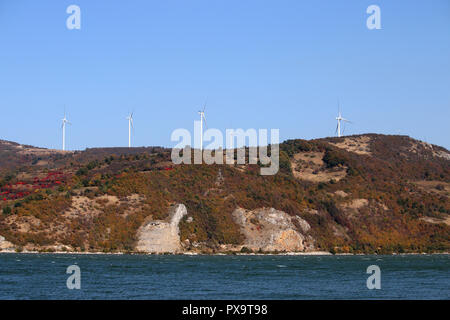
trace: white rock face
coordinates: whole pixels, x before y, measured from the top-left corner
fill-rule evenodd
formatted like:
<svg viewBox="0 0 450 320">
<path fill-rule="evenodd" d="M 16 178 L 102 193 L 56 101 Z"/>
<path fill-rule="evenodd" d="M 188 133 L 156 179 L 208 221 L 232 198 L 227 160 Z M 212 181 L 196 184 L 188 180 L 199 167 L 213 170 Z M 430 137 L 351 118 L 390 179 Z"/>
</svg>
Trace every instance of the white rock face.
<svg viewBox="0 0 450 320">
<path fill-rule="evenodd" d="M 170 209 L 168 221 L 160 220 L 151 221 L 141 226 L 138 231 L 137 235 L 138 239 L 136 247 L 136 251 L 151 253 L 176 253 L 181 251 L 181 246 L 180 242 L 179 229 L 178 225 L 181 220 L 187 213 L 186 207 L 182 204 L 178 204 Z"/>
<path fill-rule="evenodd" d="M 244 246 L 254 251 L 262 250 L 263 251 L 285 251 L 289 252 L 300 251 L 304 251 L 310 248 L 310 244 L 307 243 L 311 237 L 307 237 L 302 233 L 306 233 L 310 228 L 310 225 L 304 220 L 298 216 L 292 217 L 286 213 L 272 208 L 262 208 L 251 211 L 239 208 L 233 212 L 233 217 L 240 226 L 241 230 L 245 237 Z M 294 220 L 300 226 L 301 234 L 294 225 Z"/>
<path fill-rule="evenodd" d="M 9 250 L 14 249 L 14 245 L 10 242 L 5 240 L 6 239 L 2 236 L 0 236 L 0 251 L 5 250 Z"/>
<path fill-rule="evenodd" d="M 309 224 L 306 220 L 303 219 L 298 216 L 294 216 L 296 217 L 292 217 L 291 220 L 294 219 L 298 222 L 299 225 L 302 232 L 304 233 L 308 232 L 311 228 Z"/>
</svg>

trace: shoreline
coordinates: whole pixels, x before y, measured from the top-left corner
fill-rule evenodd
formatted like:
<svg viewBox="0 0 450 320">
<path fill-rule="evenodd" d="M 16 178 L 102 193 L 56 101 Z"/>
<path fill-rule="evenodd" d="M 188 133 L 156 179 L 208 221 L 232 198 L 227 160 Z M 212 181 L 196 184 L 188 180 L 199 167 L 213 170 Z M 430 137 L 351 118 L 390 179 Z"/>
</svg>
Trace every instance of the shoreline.
<svg viewBox="0 0 450 320">
<path fill-rule="evenodd" d="M 267 253 L 243 253 L 239 252 L 233 253 L 191 253 L 187 252 L 179 253 L 150 253 L 128 252 L 76 252 L 60 251 L 50 252 L 28 251 L 19 252 L 7 250 L 1 250 L 0 254 L 41 254 L 74 255 L 131 255 L 154 256 L 391 256 L 414 255 L 448 255 L 450 252 L 420 253 L 402 253 L 380 254 L 373 253 L 369 254 L 361 253 L 333 253 L 322 251 L 300 252 Z"/>
</svg>

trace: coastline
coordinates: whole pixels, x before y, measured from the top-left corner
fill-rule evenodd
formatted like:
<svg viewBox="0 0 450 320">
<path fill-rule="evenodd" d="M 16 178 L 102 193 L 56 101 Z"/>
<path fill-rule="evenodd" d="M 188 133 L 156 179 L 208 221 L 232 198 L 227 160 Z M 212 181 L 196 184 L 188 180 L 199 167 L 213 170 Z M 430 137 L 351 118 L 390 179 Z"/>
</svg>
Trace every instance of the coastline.
<svg viewBox="0 0 450 320">
<path fill-rule="evenodd" d="M 243 253 L 239 252 L 233 253 L 193 253 L 189 252 L 175 253 L 151 253 L 129 252 L 77 252 L 59 251 L 51 252 L 29 251 L 25 251 L 17 252 L 13 250 L 1 250 L 0 254 L 47 254 L 70 255 L 131 255 L 154 256 L 381 256 L 424 255 L 449 255 L 450 252 L 438 252 L 428 253 L 424 252 L 418 253 L 402 253 L 380 254 L 373 253 L 369 254 L 361 253 L 334 253 L 323 251 L 299 252 L 266 253 Z"/>
</svg>

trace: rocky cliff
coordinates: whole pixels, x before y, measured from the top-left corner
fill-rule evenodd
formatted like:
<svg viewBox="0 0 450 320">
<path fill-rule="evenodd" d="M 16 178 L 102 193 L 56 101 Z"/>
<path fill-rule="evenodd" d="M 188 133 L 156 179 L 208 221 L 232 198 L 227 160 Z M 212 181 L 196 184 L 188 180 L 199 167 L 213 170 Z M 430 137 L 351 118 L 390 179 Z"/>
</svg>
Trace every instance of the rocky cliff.
<svg viewBox="0 0 450 320">
<path fill-rule="evenodd" d="M 271 208 L 264 208 L 253 210 L 246 210 L 241 207 L 233 211 L 233 216 L 245 238 L 243 246 L 253 251 L 266 252 L 273 252 L 277 251 L 284 252 L 297 252 L 312 251 L 315 249 L 312 237 L 306 234 L 310 229 L 310 225 L 304 220 L 298 216 L 290 216 L 285 212 Z"/>
<path fill-rule="evenodd" d="M 187 215 L 187 209 L 183 204 L 179 204 L 170 208 L 169 217 L 165 220 L 150 220 L 144 223 L 144 225 L 139 228 L 137 234 L 137 240 L 136 251 L 148 253 L 178 253 L 182 251 L 179 232 L 179 223 L 184 216 Z"/>
</svg>

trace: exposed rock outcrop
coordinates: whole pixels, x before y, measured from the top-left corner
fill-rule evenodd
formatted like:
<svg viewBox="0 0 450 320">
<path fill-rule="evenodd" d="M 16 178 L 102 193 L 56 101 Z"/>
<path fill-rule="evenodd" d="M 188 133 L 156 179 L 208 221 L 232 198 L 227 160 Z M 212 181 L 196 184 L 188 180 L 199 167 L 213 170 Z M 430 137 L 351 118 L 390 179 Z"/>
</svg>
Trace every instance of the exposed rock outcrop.
<svg viewBox="0 0 450 320">
<path fill-rule="evenodd" d="M 11 250 L 15 248 L 15 246 L 10 242 L 6 240 L 5 239 L 3 236 L 0 236 L 0 251 L 5 250 Z"/>
<path fill-rule="evenodd" d="M 239 208 L 233 212 L 233 217 L 240 226 L 241 230 L 245 237 L 244 246 L 254 251 L 284 251 L 288 252 L 313 250 L 313 242 L 311 237 L 305 235 L 311 226 L 303 219 L 297 216 L 291 217 L 287 213 L 271 208 L 262 208 L 251 211 Z"/>
<path fill-rule="evenodd" d="M 138 239 L 136 247 L 136 250 L 140 252 L 153 253 L 176 253 L 181 251 L 181 246 L 178 226 L 180 221 L 187 213 L 186 207 L 182 204 L 178 204 L 170 208 L 170 213 L 167 220 L 154 220 L 146 222 L 139 229 L 137 235 Z"/>
</svg>

